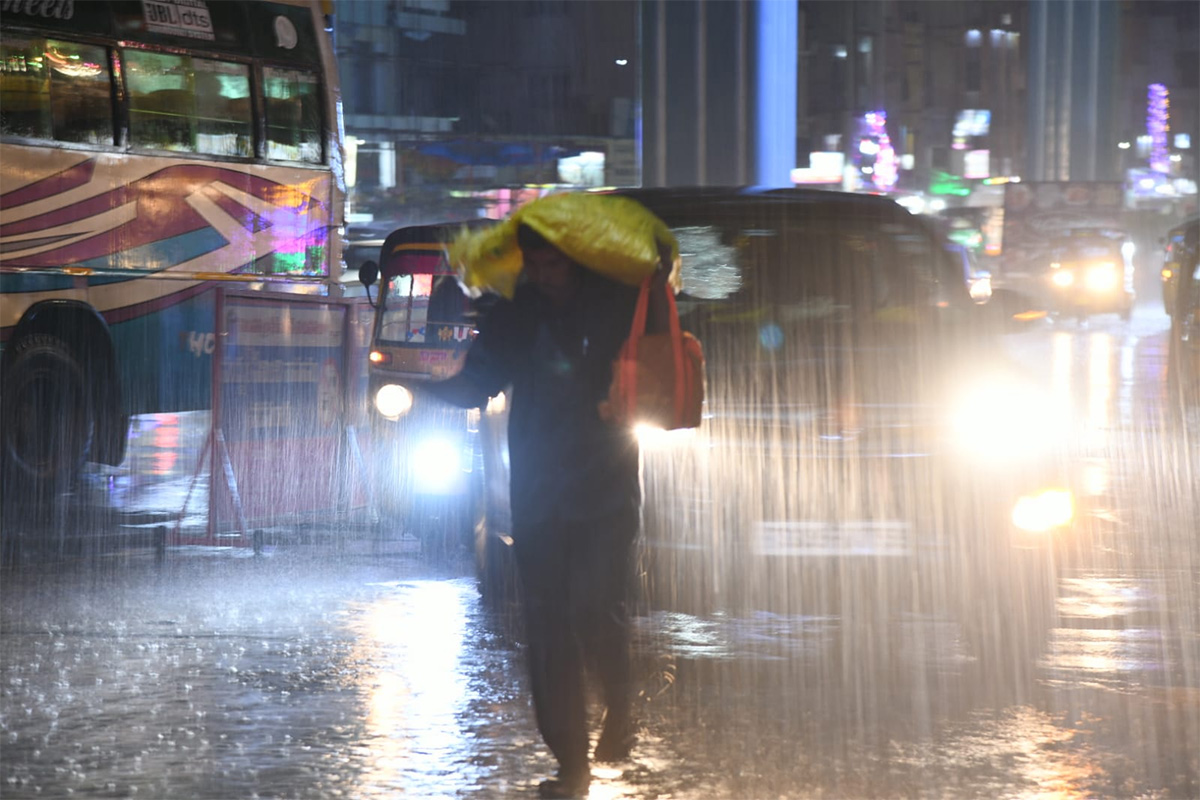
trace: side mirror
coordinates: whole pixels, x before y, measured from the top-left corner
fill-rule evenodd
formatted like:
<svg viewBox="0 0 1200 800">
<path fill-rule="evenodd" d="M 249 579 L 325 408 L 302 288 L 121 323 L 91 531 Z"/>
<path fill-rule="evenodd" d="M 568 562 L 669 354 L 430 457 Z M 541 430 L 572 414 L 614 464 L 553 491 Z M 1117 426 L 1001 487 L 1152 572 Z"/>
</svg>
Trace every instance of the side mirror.
<svg viewBox="0 0 1200 800">
<path fill-rule="evenodd" d="M 371 260 L 367 260 L 360 265 L 358 272 L 359 281 L 366 287 L 370 287 L 377 281 L 379 274 L 379 268 L 377 263 Z"/>
</svg>

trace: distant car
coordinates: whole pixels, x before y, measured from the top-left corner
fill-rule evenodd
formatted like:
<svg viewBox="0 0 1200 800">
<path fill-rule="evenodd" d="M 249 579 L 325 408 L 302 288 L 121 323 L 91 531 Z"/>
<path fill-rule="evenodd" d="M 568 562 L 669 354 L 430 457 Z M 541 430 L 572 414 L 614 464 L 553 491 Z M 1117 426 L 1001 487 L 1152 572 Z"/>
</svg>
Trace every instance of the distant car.
<svg viewBox="0 0 1200 800">
<path fill-rule="evenodd" d="M 1187 267 L 1189 259 L 1195 260 L 1197 253 L 1194 245 L 1188 247 L 1187 236 L 1189 231 L 1195 232 L 1200 223 L 1200 217 L 1173 227 L 1166 235 L 1161 272 L 1163 303 L 1164 309 L 1168 315 L 1175 316 L 1175 300 L 1180 273 Z"/>
<path fill-rule="evenodd" d="M 1171 282 L 1171 323 L 1168 346 L 1168 384 L 1173 402 L 1171 410 L 1181 412 L 1179 419 L 1188 420 L 1188 426 L 1200 431 L 1200 219 L 1194 219 L 1174 229 L 1168 237 L 1169 259 L 1167 263 L 1172 270 Z M 1168 267 L 1164 265 L 1164 277 Z"/>
<path fill-rule="evenodd" d="M 645 462 L 645 599 L 652 607 L 703 613 L 763 609 L 816 615 L 836 606 L 853 625 L 877 619 L 879 632 L 893 629 L 881 617 L 932 609 L 957 617 L 972 648 L 1011 661 L 1012 649 L 1036 639 L 1053 612 L 1053 547 L 1073 535 L 1074 498 L 1055 444 L 1063 430 L 1053 405 L 1004 358 L 993 334 L 1019 322 L 1020 298 L 998 289 L 986 304 L 972 302 L 962 267 L 927 224 L 886 198 L 821 191 L 695 188 L 620 191 L 646 205 L 671 227 L 681 246 L 684 293 L 677 297 L 682 324 L 697 335 L 705 348 L 708 395 L 701 428 L 669 432 L 639 428 Z M 512 532 L 488 518 L 479 559 L 485 597 L 512 583 L 501 571 Z M 502 447 L 503 416 L 485 414 L 488 447 Z M 500 454 L 484 461 L 505 468 Z"/>
<path fill-rule="evenodd" d="M 1060 239 L 1051 243 L 1046 278 L 1049 284 L 1053 311 L 1060 316 L 1073 316 L 1081 319 L 1094 314 L 1116 313 L 1124 320 L 1130 319 L 1135 299 L 1134 282 L 1133 241 L 1126 237 L 1089 233 Z"/>
</svg>

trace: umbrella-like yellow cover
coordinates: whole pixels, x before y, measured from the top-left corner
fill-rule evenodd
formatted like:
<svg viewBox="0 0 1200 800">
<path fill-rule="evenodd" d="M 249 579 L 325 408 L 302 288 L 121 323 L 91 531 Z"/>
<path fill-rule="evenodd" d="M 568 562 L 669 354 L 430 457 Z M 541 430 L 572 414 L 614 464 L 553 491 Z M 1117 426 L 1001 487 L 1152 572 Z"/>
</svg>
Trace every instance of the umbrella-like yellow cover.
<svg viewBox="0 0 1200 800">
<path fill-rule="evenodd" d="M 570 258 L 585 267 L 625 284 L 638 285 L 658 267 L 660 249 L 669 250 L 676 282 L 679 245 L 663 221 L 635 200 L 619 195 L 592 193 L 562 193 L 539 198 L 518 209 L 507 219 L 484 230 L 464 231 L 449 246 L 449 258 L 467 289 L 475 291 L 495 291 L 511 299 L 522 267 L 522 255 L 517 243 L 517 231 L 520 225 L 527 225 Z"/>
</svg>

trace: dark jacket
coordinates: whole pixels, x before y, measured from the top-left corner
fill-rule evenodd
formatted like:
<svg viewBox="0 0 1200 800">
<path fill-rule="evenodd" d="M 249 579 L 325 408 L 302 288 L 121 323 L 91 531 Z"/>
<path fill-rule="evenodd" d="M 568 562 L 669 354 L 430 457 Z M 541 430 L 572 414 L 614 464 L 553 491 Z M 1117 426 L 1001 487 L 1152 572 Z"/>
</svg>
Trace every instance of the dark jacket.
<svg viewBox="0 0 1200 800">
<path fill-rule="evenodd" d="M 488 313 L 457 377 L 429 385 L 428 389 L 448 402 L 465 407 L 478 407 L 510 385 L 508 435 L 510 458 L 510 492 L 515 536 L 532 525 L 590 519 L 620 512 L 640 503 L 638 443 L 630 430 L 601 421 L 596 406 L 608 395 L 613 362 L 629 331 L 638 291 L 584 270 L 583 280 L 572 308 L 556 314 L 533 287 L 520 286 L 512 301 L 499 301 Z"/>
</svg>

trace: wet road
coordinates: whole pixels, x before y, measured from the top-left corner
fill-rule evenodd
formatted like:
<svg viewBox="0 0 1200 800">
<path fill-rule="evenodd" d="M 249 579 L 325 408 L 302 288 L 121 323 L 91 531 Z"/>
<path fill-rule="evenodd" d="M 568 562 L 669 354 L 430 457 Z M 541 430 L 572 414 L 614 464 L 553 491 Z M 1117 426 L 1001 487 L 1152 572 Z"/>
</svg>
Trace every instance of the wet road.
<svg viewBox="0 0 1200 800">
<path fill-rule="evenodd" d="M 1127 326 L 1109 317 L 1025 334 L 1011 342 L 1015 355 L 1075 401 L 1088 425 L 1084 457 L 1094 468 L 1090 529 L 1061 578 L 1057 600 L 1060 617 L 1044 651 L 1011 681 L 984 683 L 954 624 L 936 615 L 902 617 L 888 633 L 902 644 L 880 658 L 873 632 L 850 632 L 838 616 L 693 617 L 652 611 L 637 621 L 644 733 L 629 765 L 597 770 L 590 797 L 1200 797 L 1200 553 L 1197 449 L 1166 433 L 1162 425 L 1163 317 L 1147 306 Z M 399 540 L 382 546 L 353 538 L 336 547 L 326 540 L 279 544 L 257 558 L 246 548 L 171 547 L 160 563 L 147 551 L 122 551 L 7 570 L 0 575 L 0 797 L 530 797 L 553 766 L 537 735 L 527 699 L 517 635 L 481 610 L 467 564 L 430 563 Z M 100 482 L 138 508 L 127 522 L 152 521 L 156 503 L 187 490 L 190 467 L 163 454 L 197 451 L 187 425 L 155 420 L 132 457 L 165 467 L 156 481 L 139 467 Z"/>
</svg>

